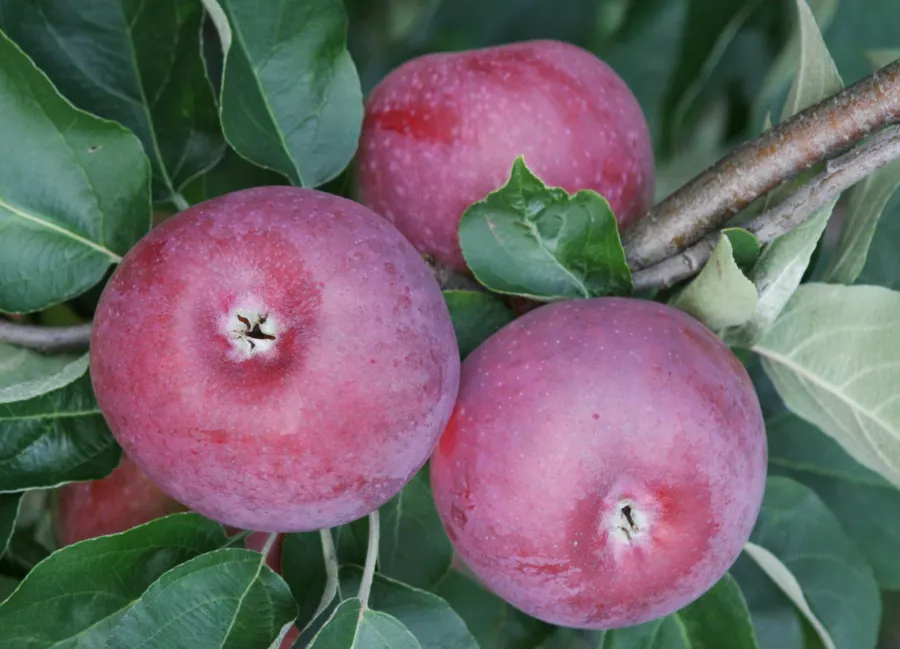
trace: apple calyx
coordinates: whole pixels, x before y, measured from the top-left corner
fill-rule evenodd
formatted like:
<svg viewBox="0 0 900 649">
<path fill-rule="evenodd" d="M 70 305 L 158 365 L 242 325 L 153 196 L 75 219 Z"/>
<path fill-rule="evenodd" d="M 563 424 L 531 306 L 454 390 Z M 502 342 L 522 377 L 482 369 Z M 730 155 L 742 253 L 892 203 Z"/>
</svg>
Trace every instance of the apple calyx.
<svg viewBox="0 0 900 649">
<path fill-rule="evenodd" d="M 279 330 L 277 321 L 272 314 L 262 309 L 245 309 L 237 308 L 228 316 L 227 333 L 236 357 L 240 360 L 246 359 L 261 354 L 265 355 L 273 352 L 277 342 Z"/>
</svg>

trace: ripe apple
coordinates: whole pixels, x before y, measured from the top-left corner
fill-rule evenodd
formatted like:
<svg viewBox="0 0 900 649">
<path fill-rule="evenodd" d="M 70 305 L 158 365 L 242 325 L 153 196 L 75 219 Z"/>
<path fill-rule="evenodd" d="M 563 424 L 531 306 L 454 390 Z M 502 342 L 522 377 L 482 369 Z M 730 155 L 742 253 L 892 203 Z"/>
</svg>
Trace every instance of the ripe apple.
<svg viewBox="0 0 900 649">
<path fill-rule="evenodd" d="M 280 186 L 239 191 L 195 205 L 156 226 L 125 257 L 103 291 L 95 317 L 91 346 L 91 376 L 100 409 L 125 452 L 162 490 L 191 509 L 229 526 L 263 532 L 307 531 L 339 525 L 368 514 L 394 496 L 428 459 L 451 413 L 458 387 L 459 353 L 447 307 L 430 269 L 412 246 L 390 223 L 356 202 L 318 191 Z"/>
<path fill-rule="evenodd" d="M 767 448 L 760 403 L 744 367 L 722 342 L 694 318 L 663 304 L 630 298 L 599 298 L 544 305 L 504 327 L 474 351 L 464 362 L 457 406 L 429 466 L 435 500 L 442 522 L 457 552 L 482 583 L 521 610 L 546 622 L 571 627 L 605 629 L 638 624 L 670 614 L 703 594 L 731 567 L 748 538 L 760 510 L 766 476 Z"/>
<path fill-rule="evenodd" d="M 61 548 L 86 539 L 122 532 L 157 518 L 187 509 L 158 488 L 128 457 L 123 455 L 120 464 L 107 477 L 93 481 L 70 483 L 58 489 L 54 495 L 53 518 L 54 533 Z"/>
<path fill-rule="evenodd" d="M 392 71 L 372 91 L 367 99 L 357 167 L 358 190 L 363 201 L 395 224 L 418 249 L 459 272 L 467 268 L 458 243 L 458 223 L 467 206 L 506 183 L 515 158 L 524 154 L 525 162 L 546 184 L 574 191 L 592 188 L 607 198 L 623 229 L 650 207 L 653 195 L 654 160 L 647 124 L 637 100 L 621 78 L 603 61 L 577 46 L 553 40 L 538 40 L 465 51 L 431 54 L 412 59 Z"/>
</svg>

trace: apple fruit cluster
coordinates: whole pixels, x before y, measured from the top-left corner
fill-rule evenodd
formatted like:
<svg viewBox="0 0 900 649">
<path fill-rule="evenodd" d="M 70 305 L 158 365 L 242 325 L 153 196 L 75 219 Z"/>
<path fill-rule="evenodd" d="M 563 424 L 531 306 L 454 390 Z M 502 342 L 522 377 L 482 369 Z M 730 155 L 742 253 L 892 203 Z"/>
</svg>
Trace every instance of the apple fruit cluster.
<svg viewBox="0 0 900 649">
<path fill-rule="evenodd" d="M 573 191 L 591 188 L 606 197 L 624 230 L 649 207 L 653 193 L 653 158 L 647 126 L 636 97 L 608 65 L 576 46 L 546 40 L 419 57 L 402 65 L 381 81 L 368 98 L 357 163 L 359 202 L 311 189 L 270 186 L 238 191 L 193 206 L 157 225 L 126 255 L 104 290 L 94 318 L 90 372 L 100 409 L 127 457 L 114 474 L 91 485 L 70 484 L 60 492 L 56 521 L 61 544 L 115 531 L 187 507 L 233 528 L 276 534 L 336 527 L 367 515 L 394 497 L 429 459 L 436 508 L 457 554 L 486 586 L 528 614 L 558 625 L 598 629 L 632 625 L 667 615 L 701 596 L 728 570 L 747 541 L 761 505 L 768 453 L 759 401 L 744 367 L 727 347 L 697 320 L 665 304 L 634 298 L 593 298 L 542 305 L 503 327 L 461 363 L 448 308 L 424 254 L 459 272 L 468 271 L 456 232 L 465 207 L 500 187 L 518 155 L 547 183 Z"/>
</svg>

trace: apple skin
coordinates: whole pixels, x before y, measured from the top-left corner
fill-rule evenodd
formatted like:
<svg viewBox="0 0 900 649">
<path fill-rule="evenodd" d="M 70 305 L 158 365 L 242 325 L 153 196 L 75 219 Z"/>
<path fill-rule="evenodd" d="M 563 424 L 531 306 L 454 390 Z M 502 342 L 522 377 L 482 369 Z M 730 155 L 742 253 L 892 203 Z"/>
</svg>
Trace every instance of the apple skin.
<svg viewBox="0 0 900 649">
<path fill-rule="evenodd" d="M 429 466 L 439 516 L 457 552 L 482 583 L 522 611 L 552 624 L 600 630 L 633 625 L 668 615 L 695 600 L 719 580 L 737 558 L 752 529 L 761 507 L 766 475 L 767 447 L 761 408 L 749 376 L 734 354 L 696 319 L 663 304 L 630 298 L 598 298 L 545 305 L 523 316 L 489 338 L 464 361 L 457 406 Z"/>
<path fill-rule="evenodd" d="M 356 202 L 314 190 L 279 186 L 243 190 L 200 203 L 159 224 L 129 251 L 103 291 L 96 314 L 91 344 L 91 378 L 100 408 L 124 452 L 165 492 L 188 507 L 226 525 L 263 532 L 307 531 L 336 526 L 366 515 L 392 498 L 428 459 L 450 415 L 458 388 L 459 354 L 448 310 L 432 273 L 415 249 L 390 223 Z"/>
<path fill-rule="evenodd" d="M 623 230 L 651 206 L 653 196 L 654 160 L 647 124 L 639 103 L 625 83 L 606 63 L 577 46 L 553 40 L 537 40 L 466 51 L 430 54 L 407 61 L 383 78 L 367 99 L 356 172 L 360 199 L 392 222 L 423 253 L 431 254 L 441 263 L 461 273 L 467 269 L 458 241 L 458 224 L 464 209 L 506 183 L 515 158 L 523 154 L 528 167 L 547 184 L 573 191 L 592 188 L 607 198 Z"/>
<path fill-rule="evenodd" d="M 62 547 L 84 540 L 125 531 L 160 517 L 186 510 L 184 506 L 159 489 L 128 457 L 123 455 L 119 465 L 106 478 L 85 482 L 71 483 L 59 488 L 54 495 L 53 526 L 58 545 Z"/>
</svg>

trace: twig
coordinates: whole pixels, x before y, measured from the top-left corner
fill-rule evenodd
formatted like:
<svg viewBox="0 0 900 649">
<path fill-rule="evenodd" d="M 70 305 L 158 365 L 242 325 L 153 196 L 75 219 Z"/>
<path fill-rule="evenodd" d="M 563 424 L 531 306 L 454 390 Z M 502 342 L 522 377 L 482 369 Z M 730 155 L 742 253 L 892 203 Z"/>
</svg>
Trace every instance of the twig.
<svg viewBox="0 0 900 649">
<path fill-rule="evenodd" d="M 627 261 L 634 271 L 646 268 L 690 247 L 760 196 L 813 165 L 836 155 L 885 126 L 900 121 L 900 59 L 836 94 L 798 113 L 730 152 L 718 162 L 658 204 L 623 235 Z"/>
<path fill-rule="evenodd" d="M 873 136 L 863 144 L 827 162 L 824 169 L 788 197 L 745 224 L 746 229 L 755 234 L 762 244 L 768 243 L 796 227 L 829 202 L 837 198 L 843 191 L 862 180 L 879 168 L 900 157 L 900 126 L 891 126 Z M 657 287 L 665 288 L 691 276 L 698 272 L 710 257 L 719 237 L 717 232 L 707 236 L 690 248 L 651 267 L 635 272 L 633 278 L 636 290 Z"/>
<path fill-rule="evenodd" d="M 27 325 L 10 322 L 0 319 L 0 343 L 6 343 L 47 353 L 87 348 L 90 342 L 91 330 L 91 323 L 79 325 L 60 327 L 49 327 L 37 325 Z"/>
</svg>

